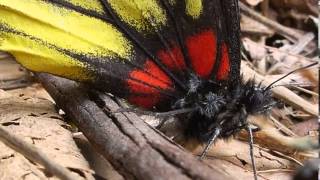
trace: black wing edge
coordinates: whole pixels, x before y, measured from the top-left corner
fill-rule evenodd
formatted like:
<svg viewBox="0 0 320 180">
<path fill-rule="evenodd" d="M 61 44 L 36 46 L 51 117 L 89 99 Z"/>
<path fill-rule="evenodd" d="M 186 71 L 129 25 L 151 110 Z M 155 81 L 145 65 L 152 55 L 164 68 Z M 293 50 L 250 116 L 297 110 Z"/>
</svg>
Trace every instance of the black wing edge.
<svg viewBox="0 0 320 180">
<path fill-rule="evenodd" d="M 238 0 L 221 0 L 224 16 L 227 20 L 226 25 L 227 34 L 228 36 L 226 40 L 229 47 L 229 51 L 231 66 L 231 73 L 230 77 L 231 82 L 239 81 L 240 77 L 240 65 L 241 61 L 240 52 L 240 12 L 238 2 Z"/>
</svg>

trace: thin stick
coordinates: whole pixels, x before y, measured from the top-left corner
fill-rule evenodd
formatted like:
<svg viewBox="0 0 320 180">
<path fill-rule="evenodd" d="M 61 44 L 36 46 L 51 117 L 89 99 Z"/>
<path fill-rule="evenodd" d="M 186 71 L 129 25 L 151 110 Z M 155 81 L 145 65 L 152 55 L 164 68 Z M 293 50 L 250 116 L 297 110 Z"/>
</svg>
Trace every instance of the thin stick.
<svg viewBox="0 0 320 180">
<path fill-rule="evenodd" d="M 290 136 L 297 137 L 297 135 L 284 125 L 275 118 L 272 116 L 268 117 L 270 118 L 277 128 L 286 134 Z"/>
<path fill-rule="evenodd" d="M 289 84 L 291 87 L 303 92 L 308 94 L 311 95 L 316 96 L 314 97 L 319 97 L 319 94 L 310 90 L 308 90 L 304 88 L 290 84 Z"/>
<path fill-rule="evenodd" d="M 311 42 L 315 39 L 315 35 L 312 33 L 310 32 L 302 36 L 294 46 L 293 48 L 289 50 L 289 53 L 296 55 L 300 54 L 310 42 Z"/>
<path fill-rule="evenodd" d="M 296 170 L 288 169 L 271 169 L 267 170 L 257 171 L 260 173 L 264 173 L 279 172 L 293 172 Z"/>
<path fill-rule="evenodd" d="M 241 2 L 239 2 L 239 6 L 241 10 L 241 12 L 264 24 L 265 25 L 275 30 L 282 35 L 286 37 L 291 41 L 293 42 L 297 42 L 297 40 L 303 35 L 292 29 L 282 25 L 265 17 L 251 9 Z"/>
<path fill-rule="evenodd" d="M 284 154 L 278 151 L 272 151 L 272 153 L 274 153 L 284 158 L 294 162 L 297 164 L 301 166 L 303 166 L 303 163 L 298 160 L 294 158 Z M 271 151 L 270 148 L 269 151 Z"/>
<path fill-rule="evenodd" d="M 27 143 L 16 136 L 12 134 L 0 126 L 0 141 L 1 141 L 8 146 L 16 151 L 20 153 L 27 158 L 37 163 L 38 163 L 44 167 L 51 173 L 61 179 L 66 180 L 82 179 L 81 177 L 75 174 L 73 174 L 66 168 L 49 159 L 46 155 L 37 148 Z"/>
</svg>

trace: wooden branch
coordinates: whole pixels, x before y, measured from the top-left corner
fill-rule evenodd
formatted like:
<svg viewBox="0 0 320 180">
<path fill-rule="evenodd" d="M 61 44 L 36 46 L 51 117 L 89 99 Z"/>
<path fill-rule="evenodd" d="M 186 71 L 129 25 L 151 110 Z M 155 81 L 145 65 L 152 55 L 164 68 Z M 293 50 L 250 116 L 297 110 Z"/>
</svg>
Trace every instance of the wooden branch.
<svg viewBox="0 0 320 180">
<path fill-rule="evenodd" d="M 133 113 L 117 113 L 113 115 L 105 109 L 113 111 L 119 108 L 118 104 L 106 95 L 97 95 L 101 98 L 98 103 L 90 100 L 84 88 L 78 86 L 75 82 L 45 74 L 37 74 L 40 80 L 56 102 L 74 121 L 80 129 L 98 151 L 127 179 L 216 179 L 232 179 L 220 169 L 214 169 L 204 164 L 191 154 L 168 139 L 161 133 L 155 130 Z M 101 108 L 104 104 L 106 108 Z"/>
</svg>

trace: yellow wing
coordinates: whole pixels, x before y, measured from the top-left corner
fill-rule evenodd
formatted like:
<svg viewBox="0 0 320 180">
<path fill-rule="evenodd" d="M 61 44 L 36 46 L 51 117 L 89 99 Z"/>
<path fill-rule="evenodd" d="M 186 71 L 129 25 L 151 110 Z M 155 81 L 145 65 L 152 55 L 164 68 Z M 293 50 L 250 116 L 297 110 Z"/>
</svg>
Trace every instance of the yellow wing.
<svg viewBox="0 0 320 180">
<path fill-rule="evenodd" d="M 97 61 L 103 61 L 115 57 L 123 59 L 130 59 L 129 57 L 132 52 L 132 45 L 114 26 L 96 18 L 90 17 L 64 7 L 44 1 L 34 0 L 0 0 L 0 50 L 9 52 L 14 55 L 19 62 L 28 69 L 39 72 L 46 72 L 76 80 L 87 81 L 91 79 L 92 75 L 89 70 L 91 64 L 81 59 L 94 59 Z M 89 1 L 73 0 L 69 2 L 96 13 L 103 13 L 102 7 L 98 1 Z"/>
</svg>

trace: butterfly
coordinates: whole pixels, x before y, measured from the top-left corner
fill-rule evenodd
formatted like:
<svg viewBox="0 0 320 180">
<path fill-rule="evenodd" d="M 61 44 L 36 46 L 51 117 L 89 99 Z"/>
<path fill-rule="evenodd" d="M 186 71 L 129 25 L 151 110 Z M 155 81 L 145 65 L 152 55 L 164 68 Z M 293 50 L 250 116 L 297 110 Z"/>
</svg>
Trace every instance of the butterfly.
<svg viewBox="0 0 320 180">
<path fill-rule="evenodd" d="M 240 74 L 240 22 L 238 0 L 141 0 L 93 0 L 89 1 L 79 0 L 28 0 L 24 1 L 16 0 L 1 0 L 0 5 L 0 50 L 9 52 L 27 69 L 37 72 L 45 72 L 88 84 L 99 90 L 111 93 L 118 97 L 126 99 L 130 103 L 146 110 L 176 115 L 185 122 L 185 136 L 197 139 L 210 145 L 217 137 L 228 138 L 242 129 L 248 127 L 247 116 L 267 113 L 273 103 L 269 89 L 256 84 L 252 81 L 244 82 Z"/>
</svg>

